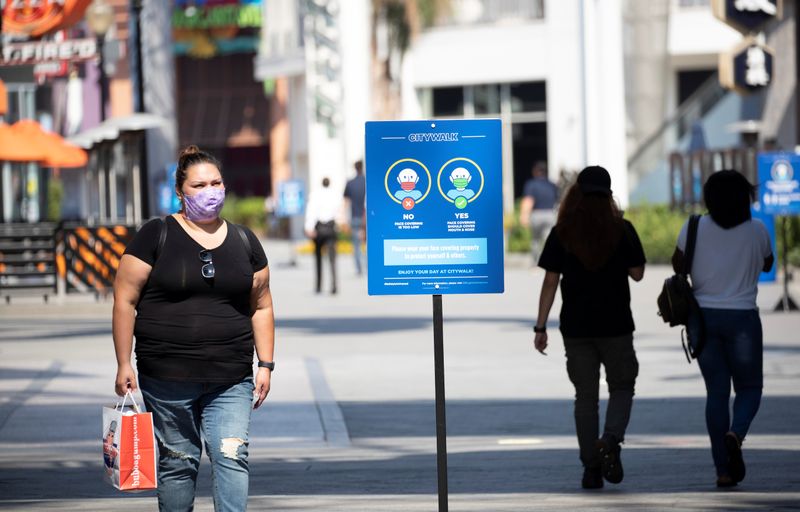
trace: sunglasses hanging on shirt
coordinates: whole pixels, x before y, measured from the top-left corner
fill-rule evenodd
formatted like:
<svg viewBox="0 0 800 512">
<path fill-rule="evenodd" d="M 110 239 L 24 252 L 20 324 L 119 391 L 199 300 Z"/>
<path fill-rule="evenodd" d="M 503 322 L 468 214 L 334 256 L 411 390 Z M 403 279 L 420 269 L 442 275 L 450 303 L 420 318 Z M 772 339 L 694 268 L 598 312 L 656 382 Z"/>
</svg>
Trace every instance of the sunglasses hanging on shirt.
<svg viewBox="0 0 800 512">
<path fill-rule="evenodd" d="M 203 277 L 209 279 L 214 278 L 215 274 L 215 268 L 213 263 L 212 254 L 210 250 L 204 250 L 199 251 L 199 258 L 204 264 L 201 269 L 201 273 Z"/>
</svg>

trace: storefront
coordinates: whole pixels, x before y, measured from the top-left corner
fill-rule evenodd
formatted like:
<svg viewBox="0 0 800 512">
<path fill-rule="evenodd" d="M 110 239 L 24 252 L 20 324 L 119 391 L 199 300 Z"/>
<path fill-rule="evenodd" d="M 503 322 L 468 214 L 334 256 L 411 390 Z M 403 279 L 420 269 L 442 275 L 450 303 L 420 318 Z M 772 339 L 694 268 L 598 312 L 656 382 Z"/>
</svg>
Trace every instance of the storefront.
<svg viewBox="0 0 800 512">
<path fill-rule="evenodd" d="M 194 144 L 215 155 L 221 162 L 228 191 L 238 196 L 267 196 L 271 194 L 269 133 L 270 127 L 270 89 L 254 79 L 253 63 L 258 48 L 262 21 L 260 0 L 223 0 L 201 6 L 195 1 L 175 0 L 172 21 L 176 76 L 176 94 L 179 148 Z"/>
</svg>

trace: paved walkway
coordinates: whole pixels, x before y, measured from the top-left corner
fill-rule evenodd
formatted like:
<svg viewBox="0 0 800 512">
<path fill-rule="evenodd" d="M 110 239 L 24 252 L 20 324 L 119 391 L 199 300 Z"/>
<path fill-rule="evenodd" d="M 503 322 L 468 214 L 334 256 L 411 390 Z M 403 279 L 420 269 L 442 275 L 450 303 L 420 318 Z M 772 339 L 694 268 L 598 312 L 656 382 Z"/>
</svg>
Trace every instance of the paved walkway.
<svg viewBox="0 0 800 512">
<path fill-rule="evenodd" d="M 444 297 L 450 511 L 609 510 L 800 510 L 800 340 L 800 315 L 770 312 L 780 293 L 779 285 L 763 285 L 759 297 L 765 329 L 765 398 L 744 448 L 749 476 L 736 490 L 717 492 L 703 423 L 704 391 L 696 364 L 686 364 L 676 329 L 669 330 L 655 314 L 655 297 L 668 268 L 649 267 L 644 282 L 632 285 L 637 349 L 641 367 L 629 437 L 624 448 L 625 482 L 594 493 L 579 490 L 580 470 L 571 413 L 572 390 L 564 368 L 562 344 L 555 328 L 548 357 L 539 356 L 531 347 L 531 330 L 542 274 L 512 259 L 506 271 L 506 294 Z M 271 262 L 278 334 L 277 367 L 268 404 L 254 414 L 251 431 L 251 510 L 300 511 L 437 511 L 431 305 L 429 297 L 367 297 L 365 280 L 356 278 L 349 257 L 340 258 L 340 295 L 313 295 L 311 260 L 300 255 L 298 267 L 291 267 L 286 245 L 266 243 Z M 114 358 L 110 335 L 110 303 L 70 296 L 63 304 L 46 304 L 33 297 L 0 306 L 0 510 L 138 511 L 156 509 L 152 493 L 122 495 L 101 482 L 100 407 L 113 401 Z M 198 489 L 198 510 L 211 510 L 209 464 L 204 459 Z"/>
</svg>

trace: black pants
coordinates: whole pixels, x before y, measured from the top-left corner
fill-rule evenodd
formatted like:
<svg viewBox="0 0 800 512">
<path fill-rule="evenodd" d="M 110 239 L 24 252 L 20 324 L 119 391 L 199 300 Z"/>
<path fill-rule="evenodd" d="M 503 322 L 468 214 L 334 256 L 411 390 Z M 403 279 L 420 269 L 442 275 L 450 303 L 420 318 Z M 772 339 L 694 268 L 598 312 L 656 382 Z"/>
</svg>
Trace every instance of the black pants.
<svg viewBox="0 0 800 512">
<path fill-rule="evenodd" d="M 331 292 L 336 294 L 337 288 L 336 265 L 336 246 L 337 236 L 335 231 L 329 231 L 319 230 L 314 240 L 315 257 L 316 267 L 316 285 L 315 289 L 318 294 L 321 290 L 322 286 L 322 252 L 325 247 L 330 264 L 331 278 Z"/>
<path fill-rule="evenodd" d="M 595 443 L 599 436 L 599 384 L 601 363 L 605 368 L 609 397 L 605 419 L 604 434 L 612 435 L 619 442 L 623 442 L 625 433 L 630 417 L 635 381 L 638 374 L 638 363 L 633 346 L 633 335 L 603 338 L 564 338 L 568 375 L 576 390 L 574 413 L 581 460 L 585 467 L 598 467 L 600 463 L 595 454 Z"/>
</svg>

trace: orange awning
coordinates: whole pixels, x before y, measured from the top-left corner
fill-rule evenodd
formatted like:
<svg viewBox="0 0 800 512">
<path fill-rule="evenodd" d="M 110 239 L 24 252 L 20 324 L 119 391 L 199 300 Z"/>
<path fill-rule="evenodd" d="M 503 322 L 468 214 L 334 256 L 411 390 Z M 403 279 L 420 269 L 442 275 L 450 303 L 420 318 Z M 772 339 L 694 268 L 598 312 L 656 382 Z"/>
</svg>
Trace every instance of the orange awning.
<svg viewBox="0 0 800 512">
<path fill-rule="evenodd" d="M 23 119 L 13 125 L 12 129 L 29 144 L 39 149 L 41 156 L 37 159 L 42 166 L 63 168 L 68 167 L 81 167 L 86 165 L 88 158 L 86 151 L 69 143 L 62 137 L 56 133 L 47 131 L 36 120 Z"/>
<path fill-rule="evenodd" d="M 42 160 L 45 156 L 45 153 L 41 147 L 21 134 L 10 125 L 0 122 L 0 160 L 9 161 L 19 161 L 26 162 Z"/>
</svg>

